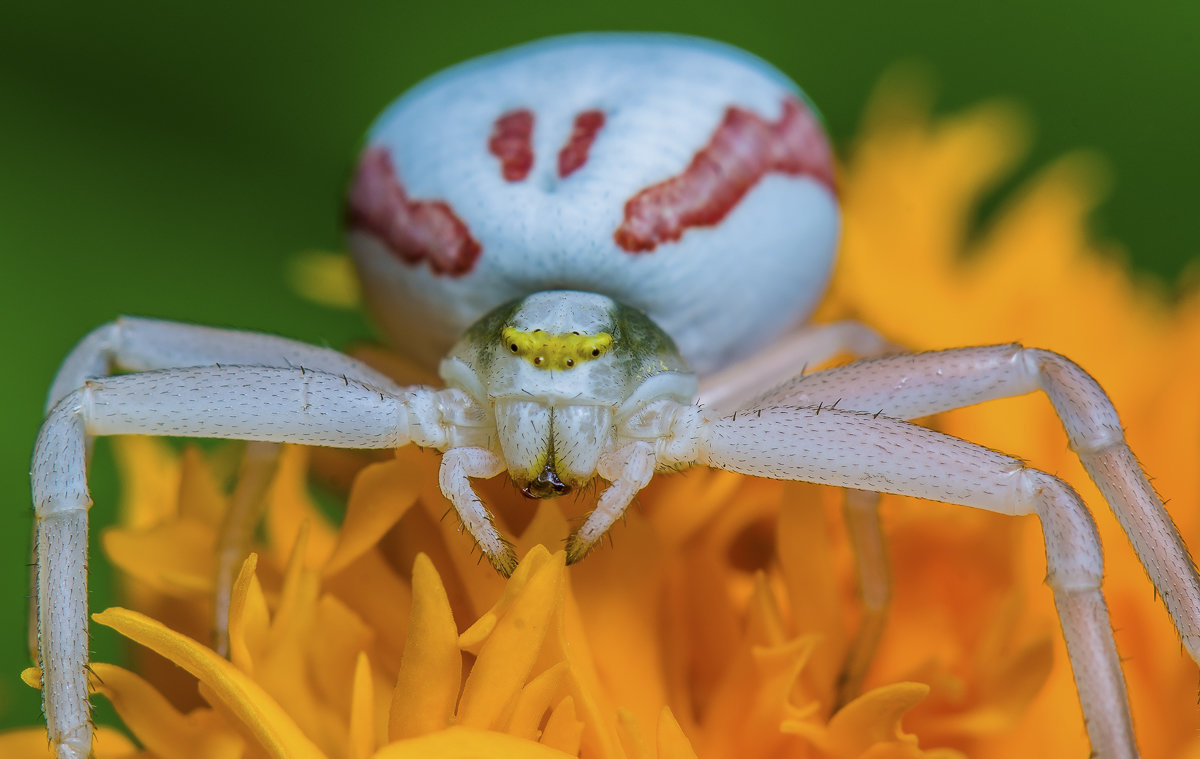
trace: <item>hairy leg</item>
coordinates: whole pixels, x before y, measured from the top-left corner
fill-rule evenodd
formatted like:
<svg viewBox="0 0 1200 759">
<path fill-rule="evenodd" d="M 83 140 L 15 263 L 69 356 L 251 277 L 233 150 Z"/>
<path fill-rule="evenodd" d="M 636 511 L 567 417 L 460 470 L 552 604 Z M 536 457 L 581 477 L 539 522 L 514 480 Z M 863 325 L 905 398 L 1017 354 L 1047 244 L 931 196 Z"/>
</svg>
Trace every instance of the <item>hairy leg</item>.
<svg viewBox="0 0 1200 759">
<path fill-rule="evenodd" d="M 88 381 L 57 404 L 44 423 L 35 446 L 32 473 L 37 539 L 37 619 L 44 708 L 51 741 L 60 757 L 85 758 L 91 743 L 87 678 L 87 510 L 90 505 L 86 479 L 86 440 L 93 435 L 124 434 L 180 435 L 365 448 L 393 448 L 412 442 L 433 447 L 442 446 L 450 433 L 437 424 L 440 393 L 422 388 L 409 388 L 395 394 L 336 375 L 297 368 L 216 366 L 154 371 Z"/>
<path fill-rule="evenodd" d="M 1137 757 L 1122 671 L 1101 586 L 1103 558 L 1094 522 L 1079 496 L 1064 482 L 1002 454 L 904 421 L 870 413 L 833 409 L 787 407 L 762 409 L 706 422 L 706 433 L 697 437 L 694 459 L 697 463 L 758 476 L 805 481 L 905 495 L 976 507 L 1013 515 L 1036 513 L 1042 522 L 1047 557 L 1047 582 L 1053 590 L 1094 755 L 1106 759 Z"/>
<path fill-rule="evenodd" d="M 1077 365 L 1057 353 L 1013 345 L 1003 345 L 955 349 L 875 358 L 796 378 L 757 398 L 755 406 L 811 406 L 858 410 L 907 420 L 1000 398 L 1041 391 L 1048 396 L 1067 433 L 1069 443 L 1111 507 L 1168 610 L 1191 657 L 1200 663 L 1200 579 L 1190 554 L 1164 506 L 1127 443 L 1117 411 L 1099 384 Z"/>
</svg>

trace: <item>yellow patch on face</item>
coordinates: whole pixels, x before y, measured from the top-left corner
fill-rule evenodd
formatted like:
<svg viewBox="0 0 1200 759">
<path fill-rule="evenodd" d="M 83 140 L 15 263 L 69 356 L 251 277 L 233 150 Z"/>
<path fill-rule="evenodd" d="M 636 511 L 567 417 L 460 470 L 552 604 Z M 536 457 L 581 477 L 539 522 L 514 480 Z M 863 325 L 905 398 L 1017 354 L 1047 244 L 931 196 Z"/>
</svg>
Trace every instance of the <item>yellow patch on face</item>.
<svg viewBox="0 0 1200 759">
<path fill-rule="evenodd" d="M 613 342 L 612 334 L 585 335 L 575 332 L 559 334 L 551 334 L 538 329 L 528 332 L 512 327 L 505 327 L 501 333 L 506 350 L 524 358 L 537 368 L 563 370 L 571 369 L 580 363 L 598 358 L 610 350 Z"/>
</svg>

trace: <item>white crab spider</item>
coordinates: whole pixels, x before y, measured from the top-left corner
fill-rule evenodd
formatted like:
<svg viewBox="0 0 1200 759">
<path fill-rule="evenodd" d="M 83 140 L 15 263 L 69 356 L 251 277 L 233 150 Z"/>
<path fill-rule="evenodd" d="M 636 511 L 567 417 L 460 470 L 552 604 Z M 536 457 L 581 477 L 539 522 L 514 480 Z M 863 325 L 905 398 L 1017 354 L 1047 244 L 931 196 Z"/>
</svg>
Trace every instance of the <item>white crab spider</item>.
<svg viewBox="0 0 1200 759">
<path fill-rule="evenodd" d="M 1091 515 L 1070 486 L 1011 457 L 902 421 L 988 400 L 1042 390 L 1049 396 L 1081 460 L 1118 516 L 1194 659 L 1200 660 L 1200 582 L 1182 540 L 1125 442 L 1117 414 L 1099 384 L 1059 354 L 1007 345 L 879 357 L 787 380 L 804 366 L 845 351 L 866 355 L 885 353 L 886 344 L 867 328 L 847 323 L 784 331 L 810 312 L 827 278 L 839 226 L 831 154 L 814 114 L 794 84 L 759 60 L 715 43 L 663 36 L 595 35 L 547 41 L 464 64 L 428 80 L 392 105 L 372 131 L 349 195 L 350 243 L 372 310 L 400 349 L 422 360 L 438 359 L 446 389 L 401 385 L 346 355 L 274 337 L 142 319 L 123 319 L 95 330 L 67 357 L 53 385 L 32 465 L 37 522 L 39 655 L 49 735 L 59 757 L 86 757 L 92 744 L 87 694 L 86 461 L 90 436 L 128 433 L 215 437 L 359 448 L 393 448 L 411 443 L 443 451 L 440 486 L 485 555 L 505 574 L 517 560 L 469 482 L 507 472 L 528 495 L 549 498 L 598 478 L 606 482 L 596 507 L 568 541 L 568 560 L 578 560 L 599 540 L 656 472 L 703 465 L 756 475 L 928 498 L 1011 514 L 1036 513 L 1043 524 L 1048 569 L 1094 753 L 1104 758 L 1137 756 L 1121 670 L 1101 586 L 1103 559 Z M 758 351 L 740 366 L 718 370 Z"/>
</svg>

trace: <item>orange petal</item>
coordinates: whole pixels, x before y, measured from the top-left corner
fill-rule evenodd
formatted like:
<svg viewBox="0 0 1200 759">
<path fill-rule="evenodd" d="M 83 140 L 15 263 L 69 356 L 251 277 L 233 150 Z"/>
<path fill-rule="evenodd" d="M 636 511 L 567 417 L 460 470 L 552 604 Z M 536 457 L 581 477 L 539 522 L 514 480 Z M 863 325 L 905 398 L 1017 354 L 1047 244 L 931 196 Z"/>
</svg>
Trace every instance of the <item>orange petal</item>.
<svg viewBox="0 0 1200 759">
<path fill-rule="evenodd" d="M 784 620 L 777 600 L 770 587 L 767 575 L 761 570 L 755 572 L 753 578 L 753 590 L 746 613 L 747 621 L 747 639 L 753 643 L 772 647 L 786 644 L 788 637 Z"/>
<path fill-rule="evenodd" d="M 229 662 L 221 658 L 208 648 L 187 637 L 173 631 L 154 620 L 136 612 L 114 607 L 92 616 L 94 620 L 143 645 L 177 664 L 211 688 L 212 692 L 231 712 L 237 716 L 270 755 L 282 759 L 317 759 L 325 756 L 280 707 L 260 686 Z"/>
<path fill-rule="evenodd" d="M 665 542 L 664 550 L 669 551 L 684 544 L 713 519 L 714 515 L 731 503 L 735 493 L 745 482 L 744 476 L 726 471 L 693 469 L 679 475 L 668 478 L 658 477 L 651 481 L 649 494 L 655 495 L 655 508 L 646 512 L 645 517 L 652 524 L 659 539 Z"/>
<path fill-rule="evenodd" d="M 535 559 L 539 566 L 497 621 L 494 629 L 484 643 L 464 686 L 458 714 L 460 725 L 489 728 L 499 724 L 508 714 L 538 655 L 555 612 L 562 602 L 565 571 L 565 553 L 560 551 L 552 557 Z M 540 546 L 529 553 L 530 558 L 548 553 Z"/>
<path fill-rule="evenodd" d="M 379 548 L 370 550 L 334 577 L 325 578 L 324 590 L 333 595 L 356 615 L 374 632 L 377 645 L 383 658 L 380 662 L 394 668 L 398 666 L 404 649 L 409 620 L 407 611 L 412 605 L 412 591 L 408 582 L 400 577 Z"/>
<path fill-rule="evenodd" d="M 21 680 L 28 686 L 37 690 L 41 690 L 42 680 L 41 668 L 37 666 L 32 666 L 24 669 L 20 674 Z"/>
<path fill-rule="evenodd" d="M 244 741 L 238 733 L 231 729 L 219 730 L 203 716 L 212 714 L 207 709 L 184 715 L 168 702 L 166 698 L 145 680 L 128 670 L 104 663 L 93 663 L 91 667 L 96 677 L 96 689 L 110 701 L 125 725 L 145 748 L 159 756 L 183 759 L 237 759 L 244 753 Z"/>
<path fill-rule="evenodd" d="M 229 618 L 230 659 L 234 665 L 249 675 L 253 674 L 255 660 L 265 645 L 270 622 L 266 600 L 256 574 L 258 555 L 252 552 L 245 560 L 232 588 Z"/>
<path fill-rule="evenodd" d="M 565 685 L 585 726 L 581 741 L 581 753 L 606 759 L 624 759 L 616 718 L 616 708 L 611 703 L 608 690 L 602 683 L 588 639 L 588 632 L 568 581 L 565 589 L 564 602 L 555 622 L 553 631 L 546 644 L 550 656 L 568 663 Z"/>
<path fill-rule="evenodd" d="M 308 523 L 303 523 L 297 533 L 278 602 L 267 636 L 267 641 L 255 663 L 255 680 L 316 743 L 329 751 L 339 750 L 345 739 L 345 712 L 340 709 L 335 713 L 325 710 L 321 695 L 313 689 L 311 676 L 307 666 L 307 651 L 320 633 L 314 626 L 319 588 L 318 571 L 305 565 Z"/>
<path fill-rule="evenodd" d="M 651 759 L 647 744 L 635 717 L 628 709 L 621 708 L 617 709 L 617 722 L 622 744 L 629 759 Z"/>
<path fill-rule="evenodd" d="M 345 517 L 334 550 L 323 570 L 326 576 L 336 574 L 379 543 L 384 534 L 396 524 L 416 501 L 420 488 L 412 471 L 400 461 L 392 460 L 367 466 L 356 477 L 350 492 Z"/>
<path fill-rule="evenodd" d="M 354 679 L 349 722 L 349 746 L 348 751 L 349 759 L 368 759 L 374 751 L 375 745 L 374 707 L 373 699 L 374 693 L 370 663 L 364 652 L 358 656 L 354 672 Z"/>
<path fill-rule="evenodd" d="M 797 633 L 813 633 L 821 636 L 823 647 L 822 656 L 813 658 L 805 678 L 822 691 L 831 691 L 838 677 L 848 643 L 838 584 L 829 580 L 836 577 L 829 523 L 829 510 L 841 508 L 837 501 L 842 496 L 838 490 L 805 483 L 787 483 L 783 489 L 783 503 L 779 513 L 776 541 L 783 580 L 787 590 L 787 600 L 793 619 L 801 620 Z M 828 578 L 822 582 L 814 582 L 813 578 Z"/>
<path fill-rule="evenodd" d="M 780 729 L 803 736 L 826 753 L 856 757 L 878 744 L 898 743 L 916 745 L 916 738 L 901 731 L 900 720 L 904 714 L 929 694 L 929 686 L 922 683 L 901 682 L 877 688 L 850 702 L 831 718 L 827 727 L 786 719 Z"/>
<path fill-rule="evenodd" d="M 583 724 L 576 716 L 573 699 L 567 695 L 551 712 L 539 741 L 543 745 L 556 749 L 575 757 L 579 753 Z"/>
<path fill-rule="evenodd" d="M 747 755 L 762 756 L 778 753 L 790 738 L 780 733 L 779 725 L 795 717 L 797 712 L 792 700 L 798 678 L 805 669 L 820 639 L 817 635 L 803 635 L 777 646 L 742 646 L 742 654 L 732 661 L 727 672 L 706 707 L 707 716 L 702 725 L 704 739 L 700 745 L 717 754 L 737 754 L 744 750 Z"/>
<path fill-rule="evenodd" d="M 697 755 L 669 707 L 664 706 L 659 719 L 657 731 L 657 741 L 658 759 L 698 759 Z"/>
<path fill-rule="evenodd" d="M 516 539 L 513 546 L 519 556 L 524 556 L 536 545 L 549 546 L 558 545 L 570 531 L 570 525 L 561 508 L 556 501 L 539 501 L 533 518 L 522 533 Z"/>
<path fill-rule="evenodd" d="M 308 488 L 308 449 L 302 446 L 284 445 L 281 453 L 277 470 L 268 492 L 265 525 L 269 544 L 276 553 L 272 556 L 283 563 L 290 554 L 302 524 L 309 523 L 309 536 L 304 563 L 308 566 L 322 566 L 332 553 L 337 539 L 336 529 L 330 524 L 313 501 Z"/>
<path fill-rule="evenodd" d="M 180 518 L 138 531 L 122 527 L 106 529 L 101 536 L 103 549 L 115 565 L 127 574 L 144 582 L 158 592 L 176 598 L 206 598 L 212 594 L 215 572 L 215 535 L 207 524 L 197 520 Z"/>
<path fill-rule="evenodd" d="M 459 647 L 466 651 L 478 654 L 482 645 L 491 634 L 501 616 L 506 613 L 520 595 L 532 577 L 543 567 L 550 558 L 550 553 L 544 546 L 539 544 L 530 549 L 506 583 L 500 597 L 488 611 L 484 613 L 466 630 L 462 632 L 459 638 Z"/>
<path fill-rule="evenodd" d="M 556 749 L 505 734 L 461 726 L 455 726 L 427 735 L 390 744 L 376 753 L 373 759 L 493 759 L 574 759 L 577 755 L 565 753 Z"/>
<path fill-rule="evenodd" d="M 444 586 L 433 564 L 425 554 L 418 554 L 414 563 L 412 579 L 413 600 L 410 611 L 408 640 L 405 646 L 389 713 L 388 736 L 393 741 L 422 735 L 440 730 L 453 723 L 461 682 L 462 657 L 457 643 L 458 635 Z"/>
<path fill-rule="evenodd" d="M 565 662 L 560 662 L 539 674 L 523 687 L 518 697 L 508 724 L 507 732 L 518 737 L 536 741 L 540 724 L 547 711 L 561 693 L 569 665 Z"/>
<path fill-rule="evenodd" d="M 312 687 L 319 695 L 327 707 L 337 714 L 349 713 L 354 696 L 354 674 L 359 656 L 365 653 L 370 656 L 372 664 L 378 664 L 373 644 L 376 637 L 374 633 L 357 615 L 334 596 L 327 593 L 318 598 L 313 629 L 319 631 L 320 640 L 318 645 L 307 645 L 305 653 Z M 390 703 L 390 673 L 387 684 L 378 683 L 375 690 L 389 693 L 387 698 L 379 704 Z M 380 665 L 382 670 L 392 672 L 394 668 Z"/>
<path fill-rule="evenodd" d="M 613 702 L 629 710 L 640 725 L 653 726 L 666 697 L 664 653 L 658 626 L 648 621 L 660 618 L 670 556 L 663 554 L 655 532 L 637 509 L 624 515 L 614 546 L 604 546 L 602 560 L 581 562 L 570 568 L 571 593 L 581 600 L 579 611 L 590 644 L 592 661 Z M 580 714 L 586 714 L 586 704 L 577 701 L 575 705 Z"/>
<path fill-rule="evenodd" d="M 180 476 L 180 461 L 168 444 L 160 438 L 145 436 L 119 436 L 114 441 L 114 454 L 122 483 L 121 524 L 130 529 L 144 529 L 158 524 L 177 515 L 177 500 Z"/>
<path fill-rule="evenodd" d="M 278 603 L 271 618 L 267 647 L 272 650 L 277 648 L 281 639 L 293 633 L 300 617 L 310 611 L 315 600 L 316 579 L 314 571 L 306 571 L 305 561 L 308 538 L 312 522 L 307 519 L 299 525 L 288 559 Z"/>
<path fill-rule="evenodd" d="M 181 518 L 196 520 L 211 528 L 219 528 L 223 521 L 227 507 L 226 498 L 208 461 L 202 451 L 194 445 L 189 445 L 184 450 L 178 488 L 178 513 Z"/>
</svg>

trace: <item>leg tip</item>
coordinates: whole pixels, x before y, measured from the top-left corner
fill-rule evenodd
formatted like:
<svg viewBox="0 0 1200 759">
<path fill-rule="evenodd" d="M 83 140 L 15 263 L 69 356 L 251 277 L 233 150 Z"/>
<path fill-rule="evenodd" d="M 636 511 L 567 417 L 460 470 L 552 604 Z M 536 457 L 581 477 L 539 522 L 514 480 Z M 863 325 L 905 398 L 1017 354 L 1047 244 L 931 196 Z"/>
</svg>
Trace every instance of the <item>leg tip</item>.
<svg viewBox="0 0 1200 759">
<path fill-rule="evenodd" d="M 580 537 L 577 530 L 568 537 L 566 545 L 566 564 L 571 565 L 583 559 L 592 549 L 597 541 L 587 541 Z"/>
<path fill-rule="evenodd" d="M 495 569 L 500 575 L 506 578 L 510 577 L 516 569 L 519 562 L 518 558 L 512 548 L 506 545 L 503 550 L 495 554 L 489 554 L 488 558 Z"/>
</svg>

